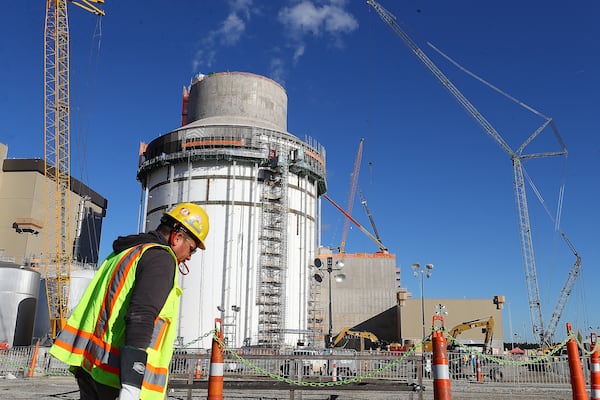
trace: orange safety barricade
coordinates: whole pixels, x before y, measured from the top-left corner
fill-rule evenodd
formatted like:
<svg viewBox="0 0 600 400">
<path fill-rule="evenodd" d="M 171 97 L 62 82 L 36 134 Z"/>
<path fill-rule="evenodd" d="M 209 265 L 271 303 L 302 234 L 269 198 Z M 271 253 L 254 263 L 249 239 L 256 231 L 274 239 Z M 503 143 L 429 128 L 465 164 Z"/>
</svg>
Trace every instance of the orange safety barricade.
<svg viewBox="0 0 600 400">
<path fill-rule="evenodd" d="M 591 339 L 591 346 L 592 352 L 590 356 L 590 366 L 591 400 L 600 400 L 600 364 L 599 351 L 597 346 L 600 346 L 597 341 L 597 334 L 592 332 Z"/>
<path fill-rule="evenodd" d="M 36 343 L 30 364 L 29 369 L 27 373 L 27 377 L 34 377 L 34 373 L 36 365 L 37 357 L 39 349 L 39 345 L 40 341 L 38 340 Z"/>
<path fill-rule="evenodd" d="M 483 382 L 483 376 L 482 372 L 480 356 L 478 354 L 476 357 L 476 367 L 477 381 L 479 382 Z"/>
<path fill-rule="evenodd" d="M 432 359 L 433 385 L 434 391 L 434 400 L 451 400 L 451 386 L 450 382 L 447 350 L 447 342 L 445 336 L 444 331 L 435 330 L 432 334 L 432 348 L 433 352 Z M 436 320 L 441 321 L 442 326 L 443 328 L 443 317 L 440 315 L 433 315 L 433 323 L 434 325 Z"/>
<path fill-rule="evenodd" d="M 583 374 L 577 343 L 572 336 L 572 330 L 571 323 L 566 323 L 567 333 L 571 336 L 566 344 L 567 348 L 568 360 L 572 390 L 572 400 L 588 400 L 585 380 Z"/>
<path fill-rule="evenodd" d="M 223 333 L 221 329 L 221 319 L 217 318 L 215 320 L 215 334 L 213 338 L 212 345 L 210 367 L 208 386 L 208 395 L 207 400 L 223 400 L 223 393 L 224 379 L 223 375 L 224 371 L 224 362 L 223 349 L 221 343 L 223 343 L 224 339 Z"/>
<path fill-rule="evenodd" d="M 194 379 L 201 379 L 202 367 L 202 360 L 200 359 L 198 359 L 195 366 L 195 372 Z"/>
</svg>

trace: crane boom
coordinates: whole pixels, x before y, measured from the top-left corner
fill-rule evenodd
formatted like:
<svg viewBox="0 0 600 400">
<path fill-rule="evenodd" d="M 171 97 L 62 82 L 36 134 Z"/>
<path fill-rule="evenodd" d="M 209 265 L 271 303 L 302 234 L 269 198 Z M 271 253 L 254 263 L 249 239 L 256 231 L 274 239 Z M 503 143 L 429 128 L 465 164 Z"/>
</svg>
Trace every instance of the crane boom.
<svg viewBox="0 0 600 400">
<path fill-rule="evenodd" d="M 349 220 L 353 223 L 364 233 L 373 241 L 374 241 L 379 248 L 381 252 L 387 253 L 387 249 L 382 243 L 357 221 L 337 204 L 335 201 L 325 194 L 321 195 L 327 200 L 337 209 Z"/>
<path fill-rule="evenodd" d="M 359 195 L 361 202 L 361 203 L 364 207 L 370 222 L 373 229 L 373 231 L 377 240 L 381 241 L 381 239 L 375 224 L 374 220 L 370 211 L 368 207 L 367 202 L 363 195 L 361 191 L 359 191 Z"/>
<path fill-rule="evenodd" d="M 354 164 L 351 183 L 346 211 L 348 215 L 352 214 L 353 205 L 357 186 L 359 173 L 362 156 L 362 150 L 363 146 L 364 138 L 361 138 L 359 144 Z M 345 252 L 345 245 L 346 243 L 350 220 L 345 218 L 344 222 L 339 250 L 340 254 Z"/>
<path fill-rule="evenodd" d="M 44 170 L 46 181 L 54 183 L 45 185 L 44 196 L 44 270 L 52 339 L 66 323 L 68 312 L 70 277 L 70 270 L 72 258 L 72 249 L 70 215 L 70 123 L 69 36 L 67 9 L 67 0 L 46 0 L 46 11 L 44 37 Z M 105 0 L 81 0 L 81 3 L 73 3 L 97 15 L 105 15 L 94 3 L 101 4 Z M 54 240 L 54 247 L 50 244 Z"/>
<path fill-rule="evenodd" d="M 511 157 L 513 169 L 514 187 L 517 206 L 522 250 L 533 332 L 539 339 L 543 343 L 551 340 L 565 304 L 579 271 L 580 265 L 580 257 L 567 239 L 567 243 L 574 253 L 577 259 L 570 271 L 568 279 L 562 291 L 549 328 L 545 331 L 541 307 L 541 303 L 537 278 L 533 246 L 521 160 L 526 159 L 567 155 L 567 150 L 551 118 L 543 117 L 545 121 L 515 152 L 501 136 L 492 125 L 458 89 L 395 21 L 395 17 L 374 0 L 366 0 L 367 4 L 373 7 L 379 16 L 413 53 L 433 74 L 467 112 L 500 147 Z M 561 148 L 561 151 L 535 154 L 522 154 L 526 146 L 544 130 L 549 124 Z"/>
</svg>

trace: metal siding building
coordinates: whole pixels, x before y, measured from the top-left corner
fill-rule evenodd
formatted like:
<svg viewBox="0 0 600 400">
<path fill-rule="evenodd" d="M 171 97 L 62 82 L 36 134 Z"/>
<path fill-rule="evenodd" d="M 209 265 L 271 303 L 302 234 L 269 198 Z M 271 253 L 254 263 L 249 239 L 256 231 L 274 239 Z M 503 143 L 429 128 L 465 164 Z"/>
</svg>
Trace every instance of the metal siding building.
<svg viewBox="0 0 600 400">
<path fill-rule="evenodd" d="M 316 301 L 316 330 L 328 333 L 329 327 L 329 282 L 327 275 L 327 259 L 331 256 L 334 270 L 337 262 L 343 262 L 343 267 L 339 270 L 332 271 L 331 299 L 332 321 L 332 331 L 333 337 L 344 328 L 351 328 L 383 312 L 396 305 L 397 279 L 396 255 L 381 252 L 373 253 L 332 253 L 326 249 L 320 248 L 317 257 L 322 260 L 321 274 L 323 277 L 322 284 L 312 283 Z M 316 344 L 325 343 L 325 337 L 319 337 Z M 343 273 L 343 280 L 335 279 Z M 313 268 L 313 274 L 320 272 Z"/>
</svg>

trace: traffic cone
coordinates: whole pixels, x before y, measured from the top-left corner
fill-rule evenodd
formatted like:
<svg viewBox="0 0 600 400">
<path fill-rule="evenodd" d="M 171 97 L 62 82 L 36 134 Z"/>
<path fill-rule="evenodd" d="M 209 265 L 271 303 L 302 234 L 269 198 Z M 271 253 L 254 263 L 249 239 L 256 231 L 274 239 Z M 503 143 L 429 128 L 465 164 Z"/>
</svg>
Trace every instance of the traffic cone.
<svg viewBox="0 0 600 400">
<path fill-rule="evenodd" d="M 201 379 L 202 361 L 199 359 L 198 359 L 195 366 L 195 372 L 194 379 Z"/>
<path fill-rule="evenodd" d="M 476 356 L 476 366 L 477 382 L 483 382 L 483 376 L 481 366 L 480 357 L 478 356 Z"/>
<path fill-rule="evenodd" d="M 433 378 L 434 400 L 451 400 L 451 386 L 449 376 L 449 372 L 447 352 L 447 342 L 443 331 L 434 331 L 432 334 L 432 366 Z M 443 328 L 443 316 L 434 315 L 432 320 L 440 320 Z"/>
<path fill-rule="evenodd" d="M 568 361 L 569 365 L 572 390 L 572 400 L 588 400 L 585 379 L 584 380 L 579 354 L 578 345 L 571 335 L 566 345 L 567 347 Z M 572 331 L 571 327 L 571 323 L 566 323 L 567 332 L 570 336 Z"/>
<path fill-rule="evenodd" d="M 34 377 L 34 373 L 36 364 L 39 347 L 39 338 L 35 346 L 32 358 L 30 364 L 27 374 L 27 377 Z"/>
<path fill-rule="evenodd" d="M 337 364 L 334 362 L 332 366 L 332 381 L 335 382 L 337 381 Z"/>
<path fill-rule="evenodd" d="M 592 352 L 590 356 L 590 372 L 591 400 L 600 400 L 600 364 L 599 351 L 597 346 L 600 346 L 597 341 L 597 334 L 592 332 L 591 341 L 591 346 Z"/>
<path fill-rule="evenodd" d="M 211 357 L 208 387 L 208 395 L 207 400 L 223 400 L 223 390 L 224 380 L 223 376 L 224 370 L 224 363 L 223 350 L 220 343 L 223 343 L 224 339 L 223 333 L 221 329 L 221 319 L 217 318 L 215 320 L 215 332 L 212 343 Z"/>
</svg>

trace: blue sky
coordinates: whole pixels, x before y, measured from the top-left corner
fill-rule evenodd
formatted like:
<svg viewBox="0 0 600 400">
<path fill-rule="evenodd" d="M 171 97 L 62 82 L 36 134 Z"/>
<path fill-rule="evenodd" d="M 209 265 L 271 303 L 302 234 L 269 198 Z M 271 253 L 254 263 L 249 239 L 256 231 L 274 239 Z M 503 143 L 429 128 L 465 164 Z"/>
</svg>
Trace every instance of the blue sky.
<svg viewBox="0 0 600 400">
<path fill-rule="evenodd" d="M 482 298 L 506 295 L 505 338 L 512 332 L 531 340 L 530 321 L 510 158 L 470 117 L 363 0 L 264 1 L 248 0 L 204 2 L 185 0 L 170 3 L 105 0 L 106 16 L 101 21 L 76 6 L 69 6 L 71 42 L 72 173 L 110 201 L 99 254 L 106 257 L 115 236 L 137 231 L 140 187 L 135 179 L 139 142 L 151 140 L 180 126 L 181 92 L 197 72 L 244 71 L 267 76 L 284 85 L 288 95 L 288 131 L 301 138 L 311 136 L 327 148 L 328 194 L 345 208 L 360 137 L 365 138 L 359 182 L 384 244 L 396 255 L 405 287 L 419 297 L 419 286 L 410 269 L 412 262 L 436 264 L 432 277 L 425 282 L 425 297 Z M 569 152 L 569 156 L 531 160 L 524 165 L 545 203 L 548 213 L 529 186 L 527 192 L 544 322 L 548 323 L 574 257 L 554 228 L 560 215 L 560 227 L 583 258 L 583 267 L 556 333 L 564 338 L 564 321 L 585 332 L 600 330 L 599 294 L 600 226 L 599 194 L 600 142 L 597 117 L 600 106 L 600 5 L 592 0 L 570 3 L 554 0 L 487 2 L 468 1 L 380 0 L 384 6 L 481 113 L 485 115 L 514 150 L 543 122 L 538 117 L 458 70 L 427 45 L 428 41 L 466 68 L 541 113 L 553 118 Z M 9 158 L 43 157 L 43 2 L 8 2 L 0 19 L 0 141 L 9 145 Z M 324 201 L 322 245 L 338 247 L 344 222 L 341 214 Z M 378 249 L 359 229 L 351 228 L 346 245 L 346 252 L 373 252 Z M 527 148 L 531 151 L 555 151 L 560 148 L 548 129 Z M 373 230 L 358 198 L 352 207 L 355 218 L 369 230 Z M 560 186 L 565 190 L 561 213 L 557 214 Z"/>
</svg>

